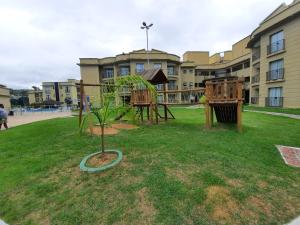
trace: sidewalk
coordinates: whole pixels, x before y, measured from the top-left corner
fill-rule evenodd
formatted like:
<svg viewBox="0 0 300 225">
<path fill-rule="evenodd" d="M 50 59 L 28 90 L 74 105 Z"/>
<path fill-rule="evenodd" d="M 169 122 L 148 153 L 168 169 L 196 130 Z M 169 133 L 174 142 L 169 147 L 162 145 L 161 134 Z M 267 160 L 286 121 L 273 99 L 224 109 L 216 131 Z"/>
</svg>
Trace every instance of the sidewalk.
<svg viewBox="0 0 300 225">
<path fill-rule="evenodd" d="M 248 110 L 243 110 L 247 112 L 252 112 L 266 114 L 271 115 L 280 116 L 296 119 L 300 119 L 300 115 L 290 114 L 283 113 L 271 112 L 264 111 Z"/>
<path fill-rule="evenodd" d="M 23 115 L 11 116 L 8 117 L 8 126 L 9 128 L 14 127 L 25 124 L 27 124 L 39 121 L 51 119 L 56 118 L 72 117 L 71 112 L 33 112 L 31 113 L 24 113 Z"/>
</svg>

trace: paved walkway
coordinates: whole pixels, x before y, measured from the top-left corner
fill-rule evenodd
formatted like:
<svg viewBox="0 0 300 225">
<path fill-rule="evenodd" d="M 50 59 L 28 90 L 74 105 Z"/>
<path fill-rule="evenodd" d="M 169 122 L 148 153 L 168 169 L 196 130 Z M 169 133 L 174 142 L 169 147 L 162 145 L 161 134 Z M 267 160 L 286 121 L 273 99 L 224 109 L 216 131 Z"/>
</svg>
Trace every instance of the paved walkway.
<svg viewBox="0 0 300 225">
<path fill-rule="evenodd" d="M 20 125 L 27 124 L 39 121 L 51 119 L 55 118 L 72 117 L 71 112 L 35 112 L 31 113 L 24 113 L 23 115 L 11 116 L 8 117 L 8 127 L 15 127 Z"/>
<path fill-rule="evenodd" d="M 271 112 L 264 111 L 248 110 L 243 110 L 249 112 L 253 112 L 272 115 L 279 116 L 280 116 L 296 119 L 300 119 L 300 115 L 290 114 L 283 113 Z"/>
</svg>

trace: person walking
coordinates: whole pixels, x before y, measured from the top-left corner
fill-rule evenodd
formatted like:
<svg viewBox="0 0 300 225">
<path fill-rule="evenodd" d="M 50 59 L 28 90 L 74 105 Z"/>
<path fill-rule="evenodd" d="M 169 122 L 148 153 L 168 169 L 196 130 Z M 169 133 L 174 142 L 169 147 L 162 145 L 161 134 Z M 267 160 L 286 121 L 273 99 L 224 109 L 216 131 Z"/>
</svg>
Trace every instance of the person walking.
<svg viewBox="0 0 300 225">
<path fill-rule="evenodd" d="M 2 127 L 2 123 L 6 129 L 8 129 L 7 122 L 7 117 L 8 115 L 4 108 L 4 105 L 2 104 L 0 104 L 0 131 Z"/>
</svg>

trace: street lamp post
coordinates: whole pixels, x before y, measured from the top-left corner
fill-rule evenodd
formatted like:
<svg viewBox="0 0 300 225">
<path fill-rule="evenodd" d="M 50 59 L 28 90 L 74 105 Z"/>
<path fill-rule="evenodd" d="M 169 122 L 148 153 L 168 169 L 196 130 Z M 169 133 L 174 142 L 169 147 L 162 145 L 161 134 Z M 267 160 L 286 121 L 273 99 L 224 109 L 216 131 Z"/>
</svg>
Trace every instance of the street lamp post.
<svg viewBox="0 0 300 225">
<path fill-rule="evenodd" d="M 151 26 L 153 26 L 153 24 L 152 23 L 148 25 L 147 26 L 146 22 L 143 22 L 142 25 L 144 26 L 141 26 L 141 29 L 146 29 L 146 33 L 147 43 L 147 56 L 148 68 L 150 63 L 149 64 L 149 59 L 148 50 L 149 52 L 148 47 L 148 31 Z"/>
</svg>

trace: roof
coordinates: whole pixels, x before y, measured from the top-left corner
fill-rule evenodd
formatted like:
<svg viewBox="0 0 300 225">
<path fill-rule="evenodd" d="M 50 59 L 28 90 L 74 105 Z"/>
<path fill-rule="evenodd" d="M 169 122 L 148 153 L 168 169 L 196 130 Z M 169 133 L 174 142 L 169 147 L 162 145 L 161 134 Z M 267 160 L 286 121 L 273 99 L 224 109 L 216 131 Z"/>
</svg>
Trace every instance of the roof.
<svg viewBox="0 0 300 225">
<path fill-rule="evenodd" d="M 168 83 L 168 80 L 166 76 L 162 70 L 163 69 L 156 68 L 158 69 L 152 69 L 144 70 L 141 74 L 141 75 L 145 80 L 149 81 L 152 85 Z"/>
</svg>

